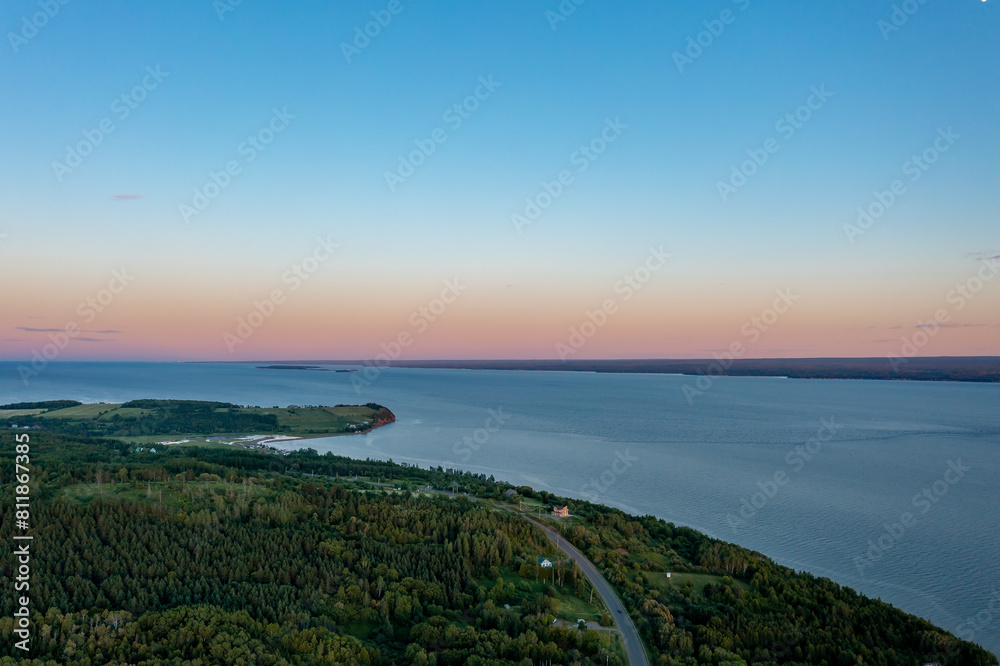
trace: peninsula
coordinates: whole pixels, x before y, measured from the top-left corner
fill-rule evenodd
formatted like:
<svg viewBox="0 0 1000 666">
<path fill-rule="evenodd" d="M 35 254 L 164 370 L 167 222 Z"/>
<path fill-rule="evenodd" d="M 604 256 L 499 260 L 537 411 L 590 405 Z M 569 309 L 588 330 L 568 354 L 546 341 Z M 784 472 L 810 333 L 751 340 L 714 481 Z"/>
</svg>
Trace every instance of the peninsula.
<svg viewBox="0 0 1000 666">
<path fill-rule="evenodd" d="M 0 428 L 34 430 L 81 437 L 111 437 L 138 443 L 156 443 L 166 436 L 187 443 L 194 441 L 219 441 L 219 437 L 234 438 L 310 438 L 363 433 L 395 421 L 395 415 L 388 409 L 375 403 L 360 405 L 263 407 L 243 406 L 224 402 L 144 399 L 114 404 L 103 403 L 87 404 L 70 400 L 10 404 L 0 406 Z"/>
</svg>

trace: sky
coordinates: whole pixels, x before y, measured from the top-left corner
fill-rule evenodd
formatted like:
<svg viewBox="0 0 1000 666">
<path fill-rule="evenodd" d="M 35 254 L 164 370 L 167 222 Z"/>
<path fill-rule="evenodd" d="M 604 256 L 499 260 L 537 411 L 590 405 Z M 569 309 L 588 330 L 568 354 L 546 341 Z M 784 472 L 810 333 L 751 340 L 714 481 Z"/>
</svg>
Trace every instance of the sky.
<svg viewBox="0 0 1000 666">
<path fill-rule="evenodd" d="M 1000 3 L 979 1 L 764 3 L 757 0 L 613 3 L 603 0 L 444 4 L 421 0 L 267 3 L 257 0 L 184 0 L 174 3 L 11 0 L 0 8 L 0 281 L 0 359 L 13 361 L 345 359 L 706 358 L 735 349 L 743 357 L 999 355 L 1000 299 L 997 179 Z"/>
</svg>

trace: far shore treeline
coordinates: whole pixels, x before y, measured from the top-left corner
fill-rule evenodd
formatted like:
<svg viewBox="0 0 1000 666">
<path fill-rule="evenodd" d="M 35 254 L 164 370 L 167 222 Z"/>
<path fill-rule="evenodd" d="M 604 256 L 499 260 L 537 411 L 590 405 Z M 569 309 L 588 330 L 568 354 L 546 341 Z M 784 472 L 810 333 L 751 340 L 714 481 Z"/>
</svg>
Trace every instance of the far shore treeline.
<svg viewBox="0 0 1000 666">
<path fill-rule="evenodd" d="M 608 373 L 653 373 L 745 377 L 782 377 L 802 379 L 848 379 L 981 382 L 1000 382 L 1000 357 L 921 357 L 917 348 L 911 350 L 904 345 L 899 353 L 886 357 L 852 358 L 816 358 L 766 359 L 744 358 L 725 351 L 712 359 L 613 359 L 597 360 L 572 358 L 548 360 L 471 360 L 409 361 L 395 360 L 378 363 L 380 367 L 447 369 L 522 370 L 545 371 L 574 371 Z M 318 365 L 359 366 L 366 365 L 355 360 L 310 360 L 294 362 Z"/>
</svg>

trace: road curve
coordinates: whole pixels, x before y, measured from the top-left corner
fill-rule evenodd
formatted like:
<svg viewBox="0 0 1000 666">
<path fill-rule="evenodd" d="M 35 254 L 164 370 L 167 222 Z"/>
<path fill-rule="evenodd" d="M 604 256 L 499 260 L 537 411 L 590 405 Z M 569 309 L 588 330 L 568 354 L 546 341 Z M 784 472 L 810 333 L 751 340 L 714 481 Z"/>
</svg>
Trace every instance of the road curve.
<svg viewBox="0 0 1000 666">
<path fill-rule="evenodd" d="M 590 560 L 558 533 L 536 520 L 522 514 L 521 517 L 542 529 L 550 540 L 567 555 L 576 561 L 606 605 L 618 631 L 622 636 L 627 657 L 631 666 L 649 666 L 649 662 L 643 645 L 636 628 L 629 614 L 625 611 L 625 607 L 612 587 Z M 622 609 L 623 613 L 617 613 L 618 609 Z"/>
</svg>

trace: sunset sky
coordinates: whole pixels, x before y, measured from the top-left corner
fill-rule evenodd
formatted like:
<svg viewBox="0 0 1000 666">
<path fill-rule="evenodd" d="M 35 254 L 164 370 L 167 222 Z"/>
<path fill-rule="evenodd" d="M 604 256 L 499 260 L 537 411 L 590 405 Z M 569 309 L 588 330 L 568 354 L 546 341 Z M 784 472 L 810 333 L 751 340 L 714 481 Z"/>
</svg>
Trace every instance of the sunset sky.
<svg viewBox="0 0 1000 666">
<path fill-rule="evenodd" d="M 173 3 L 12 1 L 0 8 L 5 43 L 0 46 L 0 277 L 3 287 L 0 360 L 24 361 L 57 345 L 59 360 L 368 359 L 404 336 L 401 359 L 558 358 L 560 344 L 573 348 L 573 358 L 704 358 L 742 341 L 749 357 L 885 356 L 918 338 L 919 355 L 1000 355 L 998 156 L 1000 152 L 1000 4 L 975 0 L 917 3 L 911 15 L 886 2 L 766 3 L 750 0 L 690 3 L 524 2 L 452 4 L 405 0 L 342 3 L 203 0 Z"/>
</svg>

